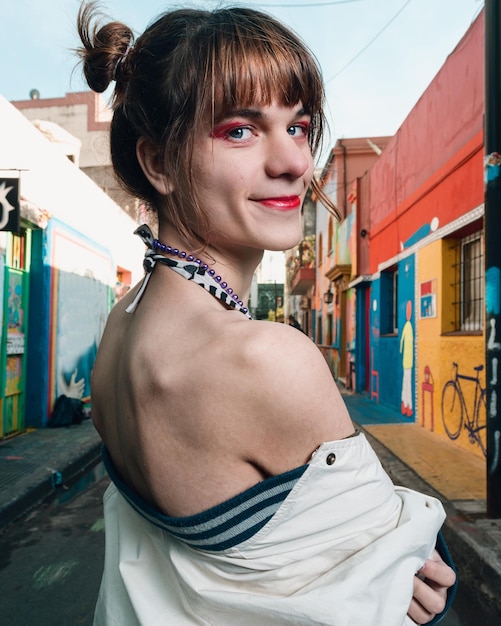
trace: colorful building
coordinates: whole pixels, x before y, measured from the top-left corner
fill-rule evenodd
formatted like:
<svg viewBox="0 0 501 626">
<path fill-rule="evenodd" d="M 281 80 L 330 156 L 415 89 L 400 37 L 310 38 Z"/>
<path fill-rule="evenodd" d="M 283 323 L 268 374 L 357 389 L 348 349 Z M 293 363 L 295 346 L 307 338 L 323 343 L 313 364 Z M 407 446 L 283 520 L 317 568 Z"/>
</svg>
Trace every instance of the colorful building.
<svg viewBox="0 0 501 626">
<path fill-rule="evenodd" d="M 142 277 L 143 244 L 133 234 L 136 223 L 73 162 L 33 124 L 23 117 L 9 102 L 0 98 L 0 128 L 2 139 L 0 146 L 0 279 L 2 320 L 0 350 L 0 438 L 21 432 L 27 428 L 45 426 L 57 397 L 63 394 L 83 398 L 89 395 L 89 382 L 95 354 L 108 312 L 116 296 L 117 280 L 123 285 L 131 285 Z M 5 217 L 16 214 L 16 223 Z"/>
<path fill-rule="evenodd" d="M 336 263 L 326 271 L 319 251 L 318 271 L 336 285 L 332 317 L 340 327 L 333 327 L 333 344 L 341 352 L 333 375 L 344 378 L 350 361 L 357 391 L 367 393 L 372 399 L 400 412 L 402 419 L 416 422 L 480 456 L 484 455 L 486 430 L 484 349 L 486 328 L 484 322 L 484 243 L 483 239 L 484 189 L 483 170 L 484 56 L 484 15 L 482 11 L 401 126 L 366 173 L 353 184 L 351 205 L 338 226 L 320 225 L 320 235 L 328 240 L 324 255 L 332 248 Z M 349 303 L 355 297 L 354 311 Z M 317 298 L 325 287 L 320 285 Z"/>
<path fill-rule="evenodd" d="M 321 174 L 320 179 L 323 190 L 336 205 L 341 217 L 340 221 L 317 201 L 316 220 L 316 288 L 313 300 L 316 320 L 314 337 L 328 362 L 335 378 L 343 381 L 349 389 L 356 385 L 356 373 L 355 368 L 357 344 L 356 339 L 356 292 L 350 285 L 351 280 L 359 274 L 359 264 L 357 242 L 359 238 L 364 239 L 366 232 L 361 224 L 361 217 L 357 211 L 357 189 L 360 178 L 367 173 L 384 149 L 390 138 L 386 137 L 341 139 L 337 141 Z"/>
</svg>

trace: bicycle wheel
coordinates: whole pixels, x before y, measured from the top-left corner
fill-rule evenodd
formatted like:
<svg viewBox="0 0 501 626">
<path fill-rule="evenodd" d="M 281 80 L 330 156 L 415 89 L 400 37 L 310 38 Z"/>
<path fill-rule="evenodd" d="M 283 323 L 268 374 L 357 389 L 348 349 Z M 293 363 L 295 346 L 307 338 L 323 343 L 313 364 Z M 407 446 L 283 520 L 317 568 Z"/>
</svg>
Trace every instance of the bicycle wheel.
<svg viewBox="0 0 501 626">
<path fill-rule="evenodd" d="M 475 424 L 474 437 L 481 449 L 485 457 L 487 453 L 487 447 L 486 443 L 487 435 L 487 429 L 486 425 L 487 417 L 487 410 L 486 406 L 487 400 L 487 394 L 486 390 L 483 390 L 480 396 L 475 417 Z"/>
<path fill-rule="evenodd" d="M 463 415 L 462 398 L 458 388 L 455 382 L 451 380 L 447 382 L 443 389 L 442 396 L 442 419 L 445 430 L 450 439 L 454 440 L 458 438 L 462 427 Z"/>
</svg>

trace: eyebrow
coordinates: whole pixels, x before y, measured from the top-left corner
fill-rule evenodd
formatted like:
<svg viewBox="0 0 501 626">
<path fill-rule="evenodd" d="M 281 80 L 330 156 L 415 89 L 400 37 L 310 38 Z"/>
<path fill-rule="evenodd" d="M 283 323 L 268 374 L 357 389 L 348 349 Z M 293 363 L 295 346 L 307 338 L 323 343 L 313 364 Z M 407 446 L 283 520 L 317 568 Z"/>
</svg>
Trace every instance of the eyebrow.
<svg viewBox="0 0 501 626">
<path fill-rule="evenodd" d="M 234 117 L 245 117 L 253 119 L 263 119 L 265 116 L 262 111 L 258 109 L 248 108 L 244 108 L 238 109 L 231 110 L 217 117 L 214 121 L 216 124 L 221 122 L 226 119 Z M 298 118 L 308 114 L 307 110 L 303 107 L 302 107 L 296 111 L 294 117 Z"/>
</svg>

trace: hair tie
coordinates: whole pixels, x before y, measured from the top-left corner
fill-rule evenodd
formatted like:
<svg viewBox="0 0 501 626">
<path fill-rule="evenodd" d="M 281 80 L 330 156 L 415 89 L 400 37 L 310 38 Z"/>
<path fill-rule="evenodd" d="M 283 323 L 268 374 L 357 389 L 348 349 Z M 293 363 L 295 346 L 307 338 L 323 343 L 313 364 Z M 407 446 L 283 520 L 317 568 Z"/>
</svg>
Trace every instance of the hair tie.
<svg viewBox="0 0 501 626">
<path fill-rule="evenodd" d="M 119 69 L 124 62 L 128 55 L 130 50 L 131 50 L 132 46 L 133 45 L 129 44 L 126 49 L 122 56 L 118 59 L 115 65 L 113 73 L 113 80 L 116 81 L 117 79 L 117 74 Z"/>
</svg>

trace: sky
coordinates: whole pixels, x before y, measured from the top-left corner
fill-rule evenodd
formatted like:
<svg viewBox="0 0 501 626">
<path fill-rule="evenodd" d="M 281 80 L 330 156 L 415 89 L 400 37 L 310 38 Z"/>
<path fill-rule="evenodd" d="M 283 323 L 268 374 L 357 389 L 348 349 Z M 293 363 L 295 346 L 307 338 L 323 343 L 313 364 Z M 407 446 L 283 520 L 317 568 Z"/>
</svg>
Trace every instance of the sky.
<svg viewBox="0 0 501 626">
<path fill-rule="evenodd" d="M 317 162 L 321 167 L 337 138 L 390 135 L 395 133 L 483 7 L 483 0 L 313 0 L 216 1 L 208 0 L 103 0 L 101 4 L 109 16 L 125 23 L 139 35 L 152 20 L 166 10 L 183 6 L 210 8 L 239 4 L 268 12 L 281 20 L 299 34 L 317 58 L 326 84 L 327 116 L 330 131 L 325 148 Z M 79 45 L 75 24 L 80 0 L 15 0 L 3 3 L 0 24 L 0 95 L 9 100 L 28 100 L 31 89 L 38 89 L 41 98 L 63 97 L 66 93 L 87 90 L 73 49 Z"/>
</svg>

